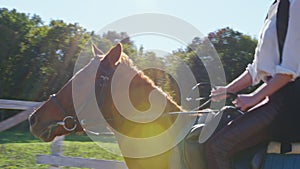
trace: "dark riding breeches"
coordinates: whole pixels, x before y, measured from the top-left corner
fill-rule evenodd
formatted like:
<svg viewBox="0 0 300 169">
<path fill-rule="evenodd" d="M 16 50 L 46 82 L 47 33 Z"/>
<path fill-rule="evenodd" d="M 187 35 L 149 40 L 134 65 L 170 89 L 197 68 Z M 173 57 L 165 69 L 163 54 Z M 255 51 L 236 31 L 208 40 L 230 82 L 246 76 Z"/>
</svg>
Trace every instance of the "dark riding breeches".
<svg viewBox="0 0 300 169">
<path fill-rule="evenodd" d="M 279 112 L 281 112 L 286 109 L 288 105 L 286 101 L 287 97 L 287 91 L 286 87 L 284 87 L 269 97 L 269 101 L 264 105 L 248 112 L 234 120 L 228 125 L 211 137 L 205 144 L 205 156 L 207 160 L 208 164 L 208 169 L 231 169 L 231 157 L 236 153 L 268 140 L 273 136 L 274 131 L 271 131 L 277 126 L 272 124 L 281 116 Z M 300 98 L 300 90 L 297 91 L 298 101 Z M 300 84 L 298 79 L 298 88 Z M 286 124 L 282 124 L 283 126 Z"/>
</svg>

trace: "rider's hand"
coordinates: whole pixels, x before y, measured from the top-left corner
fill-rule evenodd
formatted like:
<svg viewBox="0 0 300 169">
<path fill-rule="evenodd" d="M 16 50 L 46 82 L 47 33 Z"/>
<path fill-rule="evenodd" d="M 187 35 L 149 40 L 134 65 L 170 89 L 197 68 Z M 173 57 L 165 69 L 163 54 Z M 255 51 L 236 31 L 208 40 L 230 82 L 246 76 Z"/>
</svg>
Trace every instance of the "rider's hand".
<svg viewBox="0 0 300 169">
<path fill-rule="evenodd" d="M 232 102 L 235 106 L 236 107 L 240 109 L 242 111 L 246 111 L 252 107 L 258 104 L 258 103 L 262 100 L 256 97 L 254 96 L 256 95 L 250 94 L 240 94 L 242 95 L 238 95 L 236 99 Z"/>
<path fill-rule="evenodd" d="M 211 91 L 211 95 L 210 96 L 212 97 L 212 101 L 219 101 L 227 98 L 229 96 L 225 94 L 227 91 L 228 90 L 226 86 L 218 86 L 217 89 Z"/>
</svg>

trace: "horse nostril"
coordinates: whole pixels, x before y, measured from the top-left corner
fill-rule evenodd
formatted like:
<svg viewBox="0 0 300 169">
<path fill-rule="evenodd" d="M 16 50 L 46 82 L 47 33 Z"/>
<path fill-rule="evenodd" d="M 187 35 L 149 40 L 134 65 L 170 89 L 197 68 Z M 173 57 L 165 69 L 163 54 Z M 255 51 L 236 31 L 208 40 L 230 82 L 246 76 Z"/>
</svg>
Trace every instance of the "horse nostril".
<svg viewBox="0 0 300 169">
<path fill-rule="evenodd" d="M 30 126 L 34 126 L 36 124 L 37 120 L 36 115 L 34 114 L 30 116 L 29 119 Z"/>
</svg>

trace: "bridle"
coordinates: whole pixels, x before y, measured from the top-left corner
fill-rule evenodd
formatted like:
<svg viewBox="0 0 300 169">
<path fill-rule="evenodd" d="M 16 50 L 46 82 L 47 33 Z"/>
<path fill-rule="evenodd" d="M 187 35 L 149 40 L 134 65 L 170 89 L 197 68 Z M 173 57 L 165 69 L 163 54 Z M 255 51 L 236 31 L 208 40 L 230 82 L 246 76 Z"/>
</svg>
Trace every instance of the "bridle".
<svg viewBox="0 0 300 169">
<path fill-rule="evenodd" d="M 95 86 L 96 90 L 95 91 L 91 91 L 89 95 L 87 100 L 79 107 L 78 112 L 74 110 L 73 114 L 70 113 L 65 110 L 63 106 L 58 100 L 55 94 L 50 95 L 49 99 L 57 106 L 60 111 L 64 116 L 63 120 L 53 123 L 47 127 L 50 129 L 49 134 L 50 136 L 52 130 L 58 126 L 62 126 L 66 131 L 71 132 L 75 131 L 79 124 L 80 125 L 86 125 L 86 120 L 84 119 L 80 121 L 78 119 L 76 115 L 77 114 L 81 113 L 88 103 L 92 98 L 92 92 L 97 92 L 100 87 L 101 87 L 100 93 L 96 94 L 97 102 L 99 107 L 101 107 L 102 106 L 105 94 L 106 88 L 113 73 L 114 73 L 115 69 L 111 68 L 109 69 L 111 70 L 105 70 L 101 65 L 101 61 L 97 70 L 97 76 L 100 72 L 101 75 L 96 79 Z M 67 124 L 73 124 L 69 126 Z"/>
<path fill-rule="evenodd" d="M 57 101 L 56 94 L 52 94 L 51 96 L 50 94 L 50 100 L 53 101 L 53 102 L 59 109 L 63 114 L 64 116 L 63 120 L 61 121 L 56 122 L 57 126 L 63 126 L 63 128 L 67 131 L 71 132 L 75 130 L 77 127 L 78 123 L 78 119 L 72 115 L 68 115 L 68 114 L 58 100 Z M 73 121 L 73 125 L 72 125 L 68 127 L 66 122 L 70 120 Z"/>
</svg>

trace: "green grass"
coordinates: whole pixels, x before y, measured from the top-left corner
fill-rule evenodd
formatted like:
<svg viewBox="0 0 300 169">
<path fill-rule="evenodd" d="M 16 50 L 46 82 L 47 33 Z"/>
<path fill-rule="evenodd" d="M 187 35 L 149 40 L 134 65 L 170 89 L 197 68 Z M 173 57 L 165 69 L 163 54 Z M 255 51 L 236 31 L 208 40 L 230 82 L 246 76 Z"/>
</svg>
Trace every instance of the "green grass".
<svg viewBox="0 0 300 169">
<path fill-rule="evenodd" d="M 45 143 L 35 138 L 29 133 L 4 132 L 0 132 L 0 168 L 3 169 L 45 169 L 49 167 L 48 165 L 44 165 L 36 164 L 36 154 L 51 154 L 50 149 L 50 143 Z M 86 135 L 81 136 L 71 135 L 66 137 L 64 142 L 63 149 L 63 155 L 66 156 L 82 157 L 87 158 L 105 159 L 114 160 L 123 160 L 122 157 L 113 154 L 101 148 L 105 146 L 117 148 L 117 144 L 109 141 L 105 138 L 103 142 L 100 142 L 101 146 L 97 145 L 96 143 L 91 141 Z M 73 167 L 61 167 L 65 169 L 68 168 L 75 168 Z"/>
<path fill-rule="evenodd" d="M 23 132 L 25 133 L 10 131 L 6 131 L 4 132 L 0 132 L 0 144 L 11 143 L 44 143 L 39 139 L 35 138 L 30 132 Z M 68 135 L 65 139 L 67 141 L 75 141 L 88 142 L 92 142 L 92 140 L 86 135 L 82 135 L 70 134 L 72 135 Z"/>
</svg>

